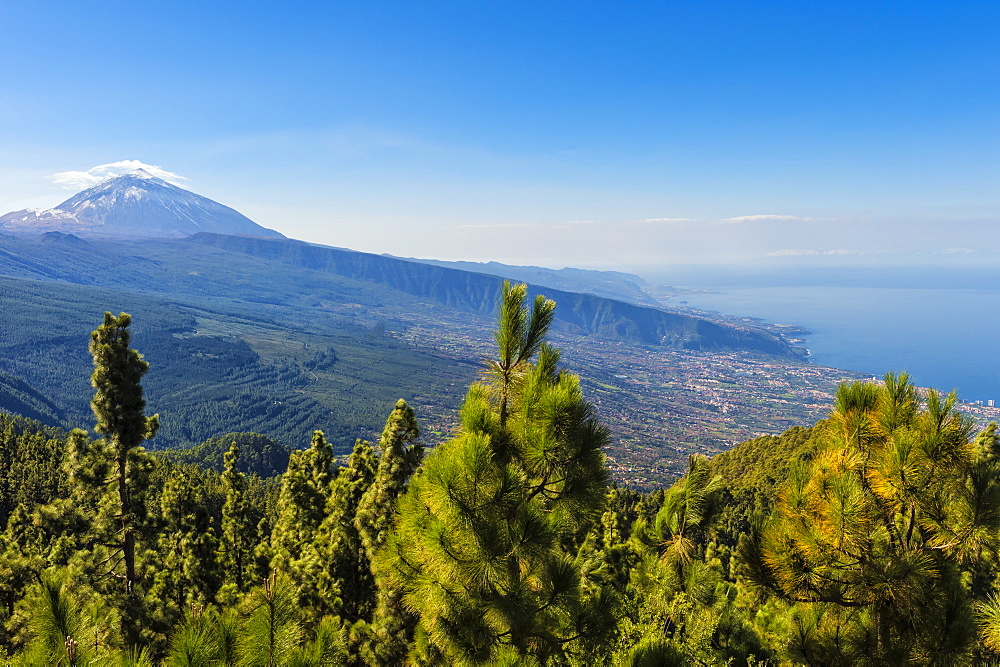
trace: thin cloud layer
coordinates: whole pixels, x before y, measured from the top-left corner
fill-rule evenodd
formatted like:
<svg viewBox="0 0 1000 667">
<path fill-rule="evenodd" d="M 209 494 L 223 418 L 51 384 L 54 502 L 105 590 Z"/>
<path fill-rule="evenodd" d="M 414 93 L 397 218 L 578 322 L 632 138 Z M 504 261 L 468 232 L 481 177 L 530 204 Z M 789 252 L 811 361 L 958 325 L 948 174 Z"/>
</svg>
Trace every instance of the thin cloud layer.
<svg viewBox="0 0 1000 667">
<path fill-rule="evenodd" d="M 678 224 L 694 222 L 696 221 L 690 218 L 676 217 L 662 217 L 658 218 L 649 218 L 641 220 L 638 222 L 653 224 Z"/>
<path fill-rule="evenodd" d="M 721 220 L 721 222 L 738 224 L 740 223 L 770 221 L 809 221 L 813 218 L 790 215 L 764 214 L 750 215 L 732 217 Z"/>
<path fill-rule="evenodd" d="M 795 249 L 783 249 L 767 253 L 767 256 L 778 257 L 805 256 L 834 255 L 850 255 L 865 254 L 858 251 L 843 249 L 818 250 L 814 249 L 803 250 Z"/>
<path fill-rule="evenodd" d="M 487 223 L 485 224 L 463 224 L 451 226 L 455 229 L 493 229 L 516 228 L 541 228 L 545 226 L 535 223 Z"/>
<path fill-rule="evenodd" d="M 80 190 L 92 187 L 108 179 L 130 173 L 138 169 L 142 169 L 154 176 L 178 185 L 186 178 L 175 173 L 165 170 L 159 166 L 146 164 L 137 160 L 123 160 L 116 162 L 96 166 L 84 171 L 71 171 L 56 173 L 49 177 L 52 181 L 66 189 Z"/>
</svg>

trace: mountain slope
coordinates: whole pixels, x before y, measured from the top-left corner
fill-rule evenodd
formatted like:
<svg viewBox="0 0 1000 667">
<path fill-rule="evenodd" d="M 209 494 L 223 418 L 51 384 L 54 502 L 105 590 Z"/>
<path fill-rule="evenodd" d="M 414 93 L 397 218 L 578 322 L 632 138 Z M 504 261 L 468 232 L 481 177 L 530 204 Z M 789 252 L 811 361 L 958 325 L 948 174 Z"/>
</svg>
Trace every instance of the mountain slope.
<svg viewBox="0 0 1000 667">
<path fill-rule="evenodd" d="M 143 382 L 149 413 L 161 413 L 162 423 L 152 448 L 198 443 L 222 433 L 251 429 L 297 447 L 307 444 L 313 429 L 323 429 L 339 450 L 348 448 L 357 437 L 374 437 L 400 396 L 420 407 L 429 428 L 438 416 L 456 409 L 462 385 L 476 373 L 472 365 L 411 347 L 359 325 L 323 314 L 311 322 L 304 309 L 244 303 L 176 294 L 174 299 L 105 287 L 0 277 L 0 305 L 6 316 L 0 320 L 0 369 L 21 379 L 51 399 L 66 426 L 90 427 L 94 420 L 88 405 L 93 392 L 89 382 L 92 365 L 87 348 L 90 333 L 99 323 L 103 310 L 126 311 L 134 316 L 133 344 L 152 366 Z M 13 406 L 9 411 L 35 416 Z M 0 399 L 5 394 L 0 372 Z"/>
<path fill-rule="evenodd" d="M 496 307 L 500 281 L 499 277 L 399 259 L 391 256 L 376 255 L 314 245 L 288 239 L 276 240 L 254 239 L 198 233 L 185 242 L 211 245 L 231 251 L 360 280 L 384 285 L 420 298 L 427 298 L 460 311 L 486 315 L 493 313 Z M 568 332 L 636 343 L 690 350 L 733 350 L 752 351 L 792 358 L 801 358 L 802 352 L 778 336 L 756 328 L 725 325 L 692 316 L 590 295 L 531 286 L 531 295 L 541 292 L 559 304 L 556 316 L 557 326 Z"/>
<path fill-rule="evenodd" d="M 187 190 L 179 188 L 140 169 L 128 174 L 110 179 L 81 192 L 51 209 L 29 209 L 13 212 L 0 217 L 0 231 L 23 234 L 34 234 L 51 231 L 67 232 L 82 236 L 115 238 L 182 237 L 201 232 L 208 232 L 276 238 L 284 238 L 280 233 L 263 227 L 231 208 Z"/>
<path fill-rule="evenodd" d="M 411 312 L 429 300 L 449 310 L 492 318 L 501 281 L 498 277 L 371 254 L 314 245 L 289 239 L 258 239 L 210 234 L 200 234 L 178 240 L 111 241 L 85 240 L 52 231 L 38 238 L 8 238 L 0 248 L 0 274 L 29 278 L 101 285 L 164 295 L 183 294 L 277 304 L 354 303 L 360 295 L 362 302 L 395 304 L 387 311 Z M 565 333 L 681 350 L 758 352 L 793 359 L 802 359 L 802 351 L 775 334 L 754 327 L 722 324 L 690 315 L 656 309 L 591 295 L 530 286 L 531 295 L 540 293 L 557 301 L 556 328 Z M 365 317 L 360 311 L 351 317 Z"/>
<path fill-rule="evenodd" d="M 448 261 L 429 259 L 399 257 L 404 260 L 497 276 L 548 288 L 569 292 L 585 293 L 639 305 L 657 307 L 659 303 L 641 288 L 647 282 L 639 276 L 622 272 L 602 270 L 589 270 L 567 267 L 560 269 L 550 269 L 542 267 L 508 265 L 492 261 L 488 262 Z"/>
<path fill-rule="evenodd" d="M 47 426 L 56 426 L 60 425 L 64 417 L 63 413 L 52 401 L 22 379 L 4 371 L 0 370 L 0 411 L 6 412 L 38 421 Z"/>
</svg>

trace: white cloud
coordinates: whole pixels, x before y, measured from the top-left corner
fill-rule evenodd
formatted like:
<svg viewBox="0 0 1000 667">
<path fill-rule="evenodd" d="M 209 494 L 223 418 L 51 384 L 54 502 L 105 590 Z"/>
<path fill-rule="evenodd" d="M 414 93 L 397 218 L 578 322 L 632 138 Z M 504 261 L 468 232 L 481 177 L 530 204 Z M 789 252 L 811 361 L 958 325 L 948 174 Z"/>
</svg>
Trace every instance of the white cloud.
<svg viewBox="0 0 1000 667">
<path fill-rule="evenodd" d="M 483 230 L 488 229 L 519 228 L 540 228 L 544 226 L 534 223 L 490 223 L 486 224 L 465 224 L 455 225 L 450 228 L 457 229 L 479 229 Z"/>
<path fill-rule="evenodd" d="M 812 249 L 803 250 L 795 249 L 783 249 L 767 253 L 767 256 L 778 257 L 803 256 L 836 255 L 851 255 L 864 254 L 858 251 L 843 249 L 818 250 Z"/>
<path fill-rule="evenodd" d="M 137 160 L 123 160 L 116 162 L 96 166 L 84 171 L 70 171 L 53 174 L 49 178 L 55 183 L 62 186 L 66 189 L 80 190 L 88 188 L 108 179 L 130 173 L 138 169 L 142 169 L 154 176 L 175 184 L 180 185 L 180 181 L 187 180 L 182 176 L 166 170 L 159 166 L 146 164 Z"/>
<path fill-rule="evenodd" d="M 819 251 L 814 250 L 783 249 L 781 250 L 774 251 L 767 253 L 767 256 L 778 257 L 794 256 L 819 255 Z"/>
<path fill-rule="evenodd" d="M 661 218 L 649 218 L 638 221 L 642 223 L 659 224 L 677 224 L 693 222 L 695 221 L 694 219 L 678 217 L 665 217 Z"/>
<path fill-rule="evenodd" d="M 750 222 L 775 221 L 809 221 L 813 218 L 790 215 L 763 214 L 751 215 L 739 216 L 722 219 L 720 222 L 736 224 Z"/>
<path fill-rule="evenodd" d="M 969 254 L 977 252 L 973 249 L 969 248 L 956 247 L 954 248 L 949 248 L 942 250 L 942 254 Z"/>
<path fill-rule="evenodd" d="M 549 230 L 562 230 L 586 228 L 602 224 L 602 221 L 596 220 L 571 220 L 566 222 L 550 223 L 545 224 L 534 222 L 487 223 L 467 224 L 454 225 L 447 228 L 454 229 L 470 229 L 483 230 L 494 229 L 525 228 Z"/>
</svg>

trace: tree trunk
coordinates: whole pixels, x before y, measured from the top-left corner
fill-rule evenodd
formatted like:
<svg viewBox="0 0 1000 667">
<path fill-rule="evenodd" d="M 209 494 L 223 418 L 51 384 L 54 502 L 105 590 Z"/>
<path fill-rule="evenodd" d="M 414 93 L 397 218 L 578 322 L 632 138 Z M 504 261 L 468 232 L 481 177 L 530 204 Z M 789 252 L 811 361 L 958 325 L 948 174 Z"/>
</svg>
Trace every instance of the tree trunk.
<svg viewBox="0 0 1000 667">
<path fill-rule="evenodd" d="M 123 606 L 121 620 L 122 637 L 127 646 L 134 646 L 138 641 L 135 613 L 136 600 L 135 595 L 136 572 L 135 565 L 135 538 L 131 519 L 132 509 L 127 484 L 127 474 L 126 461 L 127 453 L 121 452 L 117 458 L 118 470 L 118 489 L 121 515 L 123 560 L 125 569 L 124 580 L 124 592 L 125 602 Z"/>
</svg>

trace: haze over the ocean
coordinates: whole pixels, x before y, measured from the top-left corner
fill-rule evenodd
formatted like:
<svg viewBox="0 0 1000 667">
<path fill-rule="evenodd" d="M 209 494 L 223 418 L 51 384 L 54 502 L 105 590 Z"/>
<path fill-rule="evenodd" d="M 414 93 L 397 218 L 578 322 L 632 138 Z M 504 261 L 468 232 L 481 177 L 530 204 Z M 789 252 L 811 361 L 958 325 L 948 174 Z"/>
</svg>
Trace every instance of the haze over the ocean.
<svg viewBox="0 0 1000 667">
<path fill-rule="evenodd" d="M 449 259 L 633 268 L 674 263 L 851 259 L 870 264 L 996 263 L 1000 168 L 1000 4 L 983 2 L 745 3 L 450 2 L 428 3 L 139 3 L 114 0 L 101 3 L 5 3 L 0 9 L 4 37 L 0 85 L 0 211 L 53 206 L 113 164 L 128 160 L 160 167 L 194 189 L 292 237 L 368 251 Z"/>
</svg>

